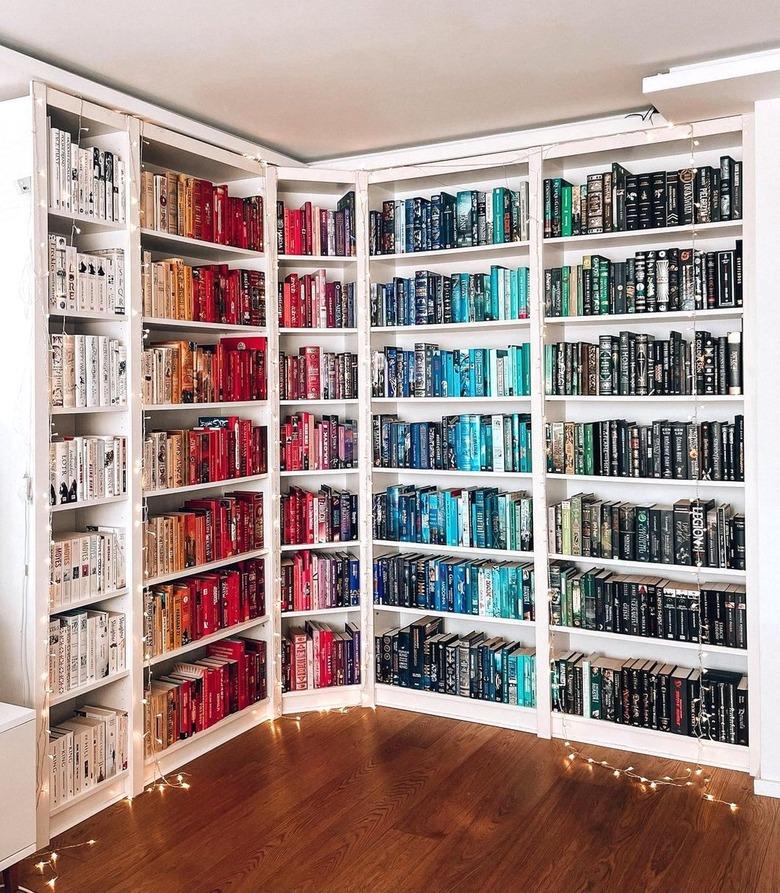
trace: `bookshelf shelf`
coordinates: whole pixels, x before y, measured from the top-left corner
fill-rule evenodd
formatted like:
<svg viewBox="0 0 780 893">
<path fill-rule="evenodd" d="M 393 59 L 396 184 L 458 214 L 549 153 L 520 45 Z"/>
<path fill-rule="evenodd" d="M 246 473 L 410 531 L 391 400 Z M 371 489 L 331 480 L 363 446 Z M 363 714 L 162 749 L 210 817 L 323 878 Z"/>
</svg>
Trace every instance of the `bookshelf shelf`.
<svg viewBox="0 0 780 893">
<path fill-rule="evenodd" d="M 634 230 L 549 238 L 543 239 L 543 245 L 563 245 L 570 246 L 619 242 L 626 245 L 659 244 L 674 239 L 687 244 L 694 239 L 698 241 L 717 238 L 739 237 L 742 232 L 742 220 L 736 221 L 721 221 L 691 225 L 664 227 L 640 230 Z"/>
<path fill-rule="evenodd" d="M 105 232 L 116 232 L 126 230 L 128 225 L 127 223 L 104 220 L 74 212 L 49 207 L 48 213 L 50 220 L 56 223 L 76 225 L 83 234 L 91 234 Z"/>
<path fill-rule="evenodd" d="M 741 490 L 745 488 L 745 481 L 727 481 L 676 479 L 632 477 L 621 477 L 594 475 L 563 474 L 547 472 L 546 477 L 551 480 L 567 480 L 576 481 L 584 485 L 588 483 L 597 484 L 604 483 L 615 484 L 677 486 L 689 488 L 693 490 L 700 489 L 734 489 Z"/>
<path fill-rule="evenodd" d="M 362 611 L 359 605 L 357 606 L 320 608 L 315 608 L 306 610 L 290 611 L 281 611 L 281 619 L 304 617 L 312 617 L 332 615 L 338 615 L 348 613 L 354 613 Z"/>
<path fill-rule="evenodd" d="M 530 241 L 515 241 L 495 244 L 490 244 L 457 248 L 387 254 L 371 255 L 369 262 L 374 263 L 385 261 L 409 261 L 413 263 L 418 259 L 435 259 L 454 258 L 463 259 L 475 257 L 499 255 L 518 253 L 527 253 L 530 247 Z"/>
<path fill-rule="evenodd" d="M 497 478 L 503 479 L 507 478 L 532 480 L 533 476 L 531 472 L 497 471 L 477 471 L 449 469 L 450 470 L 432 469 L 402 468 L 389 468 L 373 466 L 372 471 L 374 475 L 381 474 L 421 477 L 439 477 L 472 478 L 484 479 Z"/>
<path fill-rule="evenodd" d="M 508 559 L 513 560 L 530 561 L 534 559 L 534 553 L 516 550 L 501 550 L 485 548 L 455 546 L 400 542 L 396 541 L 375 539 L 372 544 L 376 548 L 383 548 L 399 552 L 416 552 L 457 556 L 493 558 L 497 560 Z"/>
<path fill-rule="evenodd" d="M 280 477 L 285 478 L 310 477 L 339 477 L 345 475 L 355 475 L 359 474 L 359 468 L 351 468 L 347 469 L 301 470 L 286 470 L 280 472 Z"/>
<path fill-rule="evenodd" d="M 227 333 L 254 335 L 261 335 L 267 333 L 267 326 L 254 326 L 238 324 L 230 324 L 219 322 L 208 322 L 144 316 L 143 325 L 151 329 L 172 329 L 184 331 Z"/>
<path fill-rule="evenodd" d="M 64 407 L 58 406 L 50 408 L 52 415 L 77 415 L 114 413 L 127 412 L 129 407 L 125 404 L 120 405 L 107 405 L 88 407 Z"/>
<path fill-rule="evenodd" d="M 102 497 L 94 499 L 55 505 L 49 507 L 51 512 L 55 513 L 72 510 L 78 510 L 87 509 L 99 506 L 114 504 L 123 502 L 127 500 L 127 494 L 119 494 L 121 495 Z"/>
<path fill-rule="evenodd" d="M 54 706 L 74 700 L 84 695 L 126 678 L 130 675 L 130 669 L 127 668 L 118 672 L 71 689 L 61 694 L 53 695 L 50 700 L 50 706 Z"/>
<path fill-rule="evenodd" d="M 301 551 L 308 551 L 337 550 L 355 548 L 361 545 L 360 540 L 346 541 L 332 542 L 312 544 L 308 543 L 304 544 L 282 544 L 280 548 L 281 553 Z"/>
<path fill-rule="evenodd" d="M 69 310 L 64 312 L 50 311 L 48 316 L 50 321 L 61 321 L 80 320 L 97 322 L 118 323 L 123 323 L 127 321 L 127 316 L 124 314 L 110 314 L 102 312 L 81 310 Z"/>
<path fill-rule="evenodd" d="M 278 255 L 278 262 L 280 266 L 297 265 L 332 266 L 340 266 L 349 265 L 357 263 L 357 256 L 327 255 L 291 255 L 280 253 Z"/>
<path fill-rule="evenodd" d="M 150 588 L 156 585 L 198 574 L 205 573 L 245 560 L 267 556 L 269 551 L 267 548 L 253 550 L 203 564 L 168 573 L 163 574 L 144 580 L 144 588 Z"/>
<path fill-rule="evenodd" d="M 283 713 L 287 714 L 344 707 L 355 706 L 361 703 L 361 686 L 356 684 L 286 692 L 282 693 L 282 703 Z"/>
<path fill-rule="evenodd" d="M 527 404 L 531 402 L 531 396 L 472 397 L 371 397 L 372 403 L 381 404 L 397 404 L 401 403 L 418 404 L 424 404 L 445 403 L 473 405 L 494 404 L 514 404 L 523 403 Z"/>
<path fill-rule="evenodd" d="M 183 411 L 202 411 L 207 410 L 220 411 L 224 411 L 232 409 L 255 408 L 263 408 L 268 405 L 268 400 L 247 400 L 243 401 L 208 402 L 204 403 L 175 403 L 143 405 L 143 413 Z"/>
<path fill-rule="evenodd" d="M 267 480 L 269 476 L 267 472 L 261 474 L 225 479 L 209 482 L 162 489 L 144 491 L 144 498 L 151 498 L 174 495 L 221 488 L 226 487 L 233 487 L 249 483 Z"/>
<path fill-rule="evenodd" d="M 357 405 L 361 402 L 357 399 L 352 398 L 346 399 L 309 399 L 303 398 L 301 399 L 286 399 L 278 401 L 280 406 L 317 406 L 326 407 L 332 405 L 340 406 L 351 405 Z"/>
<path fill-rule="evenodd" d="M 606 641 L 645 644 L 658 647 L 663 649 L 667 647 L 695 653 L 700 647 L 698 643 L 666 639 L 659 639 L 651 637 L 634 636 L 600 630 L 591 630 L 578 627 L 561 626 L 550 624 L 550 634 L 563 634 L 590 637 Z M 701 650 L 704 655 L 723 655 L 732 656 L 741 661 L 747 661 L 747 649 L 733 648 L 702 643 Z"/>
<path fill-rule="evenodd" d="M 418 608 L 387 605 L 374 603 L 373 608 L 376 611 L 399 614 L 398 613 L 422 617 L 427 616 L 440 617 L 450 619 L 471 621 L 477 624 L 497 624 L 515 627 L 535 628 L 535 621 L 529 620 L 463 613 Z"/>
<path fill-rule="evenodd" d="M 566 715 L 552 712 L 552 736 L 582 743 L 652 755 L 657 757 L 697 764 L 701 761 L 705 765 L 742 771 L 749 771 L 749 748 L 706 740 L 701 742 L 696 738 L 625 725 L 573 715 Z"/>
<path fill-rule="evenodd" d="M 280 336 L 290 336 L 305 337 L 311 335 L 331 337 L 346 336 L 352 336 L 357 334 L 357 329 L 351 327 L 347 328 L 325 327 L 285 327 L 278 330 Z"/>
<path fill-rule="evenodd" d="M 530 319 L 506 319 L 502 320 L 479 321 L 464 323 L 450 323 L 380 326 L 371 326 L 371 335 L 376 336 L 384 334 L 413 332 L 418 334 L 424 332 L 465 332 L 470 334 L 474 332 L 511 329 L 528 329 L 531 323 Z"/>
<path fill-rule="evenodd" d="M 204 261 L 219 263 L 243 259 L 263 259 L 263 253 L 247 249 L 203 241 L 147 228 L 140 229 L 142 243 L 145 249 L 157 252 L 172 252 L 177 256 L 184 254 L 189 257 Z"/>
<path fill-rule="evenodd" d="M 50 815 L 50 833 L 53 838 L 129 795 L 128 788 L 130 780 L 130 773 L 128 769 L 108 778 L 89 789 L 73 797 L 51 810 Z"/>
<path fill-rule="evenodd" d="M 109 591 L 85 598 L 71 601 L 69 604 L 56 606 L 49 611 L 50 616 L 54 616 L 79 608 L 87 607 L 113 599 L 128 595 L 129 589 L 125 587 L 121 589 Z"/>
<path fill-rule="evenodd" d="M 219 630 L 211 635 L 200 638 L 178 648 L 144 659 L 144 666 L 150 667 L 184 655 L 215 642 L 225 639 L 266 623 L 270 620 L 267 614 L 263 616 L 245 621 Z"/>
<path fill-rule="evenodd" d="M 613 403 L 640 402 L 651 402 L 661 404 L 666 403 L 711 404 L 740 404 L 744 402 L 744 395 L 649 395 L 645 396 L 629 395 L 616 395 L 612 396 L 602 395 L 593 396 L 545 395 L 544 399 L 550 402 Z"/>
<path fill-rule="evenodd" d="M 745 580 L 747 571 L 733 569 L 689 566 L 683 565 L 673 565 L 635 561 L 626 561 L 618 559 L 594 558 L 566 555 L 559 553 L 550 553 L 549 558 L 553 560 L 567 561 L 577 564 L 585 563 L 597 566 L 620 568 L 632 571 L 643 571 L 666 575 L 684 575 L 710 580 L 726 579 L 737 580 Z"/>
<path fill-rule="evenodd" d="M 124 770 L 85 790 L 51 809 L 50 814 L 52 816 L 60 815 L 76 806 L 94 798 L 103 798 L 106 791 L 112 789 L 119 783 L 123 782 L 128 777 L 128 770 Z M 99 808 L 105 808 L 104 804 Z"/>
<path fill-rule="evenodd" d="M 376 687 L 376 698 L 377 706 L 391 707 L 455 719 L 459 719 L 504 728 L 535 732 L 537 728 L 537 709 L 457 696 L 423 691 L 378 683 Z"/>
<path fill-rule="evenodd" d="M 705 324 L 710 321 L 715 320 L 742 319 L 744 312 L 744 307 L 733 307 L 731 308 L 720 308 L 692 311 L 676 311 L 645 313 L 614 314 L 554 317 L 546 317 L 544 322 L 545 326 L 582 325 L 620 325 L 631 324 L 666 323 L 695 322 Z"/>
</svg>

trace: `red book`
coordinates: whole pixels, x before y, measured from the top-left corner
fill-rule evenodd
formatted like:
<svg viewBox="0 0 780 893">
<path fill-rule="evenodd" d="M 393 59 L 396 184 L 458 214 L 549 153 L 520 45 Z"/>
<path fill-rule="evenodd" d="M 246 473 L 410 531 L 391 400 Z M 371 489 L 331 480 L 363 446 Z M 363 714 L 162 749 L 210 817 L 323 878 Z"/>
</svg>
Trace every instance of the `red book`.
<svg viewBox="0 0 780 893">
<path fill-rule="evenodd" d="M 227 185 L 215 185 L 213 189 L 213 213 L 214 227 L 213 241 L 222 244 L 227 244 L 228 189 Z"/>
</svg>

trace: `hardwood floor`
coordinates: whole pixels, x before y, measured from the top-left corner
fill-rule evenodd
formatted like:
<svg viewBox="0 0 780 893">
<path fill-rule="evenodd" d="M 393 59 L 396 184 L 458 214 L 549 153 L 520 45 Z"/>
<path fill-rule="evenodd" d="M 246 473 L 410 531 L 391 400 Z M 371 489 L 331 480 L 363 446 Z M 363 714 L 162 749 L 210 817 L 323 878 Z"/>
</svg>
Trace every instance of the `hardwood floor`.
<svg viewBox="0 0 780 893">
<path fill-rule="evenodd" d="M 666 789 L 654 794 L 579 761 L 567 767 L 563 742 L 542 741 L 530 735 L 393 710 L 356 708 L 345 713 L 313 714 L 261 726 L 187 766 L 191 790 L 154 791 L 115 806 L 57 839 L 59 847 L 95 838 L 96 846 L 61 852 L 56 893 L 257 893 L 261 891 L 356 891 L 558 891 L 662 891 L 668 893 L 780 890 L 780 801 L 754 797 L 748 776 L 720 770 L 713 772 L 713 793 L 741 804 L 738 813 L 701 801 L 691 789 Z M 676 774 L 681 765 L 637 756 L 631 762 L 645 774 Z M 23 866 L 21 883 L 37 893 L 47 891 L 31 860 Z M 626 754 L 592 750 L 600 757 L 626 765 Z"/>
</svg>

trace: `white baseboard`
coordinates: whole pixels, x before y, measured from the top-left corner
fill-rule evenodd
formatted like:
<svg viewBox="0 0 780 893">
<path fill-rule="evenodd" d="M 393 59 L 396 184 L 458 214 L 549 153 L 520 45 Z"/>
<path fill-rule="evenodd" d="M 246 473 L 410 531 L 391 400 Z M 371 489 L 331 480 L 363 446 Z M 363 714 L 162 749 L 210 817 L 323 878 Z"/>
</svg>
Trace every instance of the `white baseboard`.
<svg viewBox="0 0 780 893">
<path fill-rule="evenodd" d="M 756 795 L 771 797 L 780 798 L 780 780 L 773 780 L 757 778 L 754 781 L 754 791 Z"/>
</svg>

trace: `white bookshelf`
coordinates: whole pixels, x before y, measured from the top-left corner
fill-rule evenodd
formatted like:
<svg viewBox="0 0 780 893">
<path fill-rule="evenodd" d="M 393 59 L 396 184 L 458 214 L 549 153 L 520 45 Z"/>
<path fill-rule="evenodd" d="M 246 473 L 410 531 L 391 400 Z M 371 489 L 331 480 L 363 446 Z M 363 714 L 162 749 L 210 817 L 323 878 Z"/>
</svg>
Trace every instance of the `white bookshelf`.
<svg viewBox="0 0 780 893">
<path fill-rule="evenodd" d="M 597 252 L 615 261 L 643 248 L 694 244 L 716 250 L 743 236 L 742 222 L 542 240 L 542 179 L 560 174 L 580 183 L 587 171 L 605 169 L 613 159 L 636 171 L 686 166 L 690 157 L 689 127 L 654 128 L 651 142 L 643 132 L 561 141 L 516 151 L 365 173 L 303 166 L 278 168 L 38 84 L 29 96 L 0 103 L 4 139 L 0 145 L 0 167 L 14 174 L 4 186 L 0 236 L 23 287 L 5 303 L 5 320 L 20 333 L 13 350 L 0 351 L 0 375 L 20 386 L 2 398 L 5 462 L 0 464 L 0 482 L 10 501 L 0 555 L 12 584 L 1 595 L 0 647 L 8 658 L 0 696 L 36 708 L 39 740 L 78 703 L 101 703 L 129 711 L 129 769 L 53 811 L 49 808 L 45 745 L 39 748 L 38 845 L 119 799 L 136 795 L 160 772 L 170 772 L 266 719 L 308 710 L 380 705 L 678 759 L 697 760 L 696 740 L 552 713 L 547 665 L 551 646 L 620 657 L 645 656 L 696 666 L 697 646 L 549 626 L 547 602 L 548 555 L 546 506 L 582 490 L 633 501 L 669 502 L 702 492 L 744 509 L 756 505 L 754 388 L 758 371 L 747 361 L 745 397 L 549 398 L 541 393 L 543 345 L 554 340 L 595 340 L 599 332 L 625 327 L 664 336 L 673 327 L 684 333 L 702 325 L 719 334 L 738 324 L 751 332 L 755 299 L 750 268 L 746 265 L 744 309 L 543 320 L 544 270 Z M 433 612 L 373 604 L 372 566 L 375 556 L 388 553 L 419 553 L 534 562 L 536 621 L 442 613 L 447 630 L 483 629 L 537 648 L 537 693 L 535 710 L 374 684 L 374 634 Z M 268 698 L 147 760 L 143 755 L 143 680 L 180 654 L 206 646 L 211 637 L 149 661 L 143 661 L 143 588 L 226 566 L 248 556 L 266 561 L 266 616 L 239 626 L 241 634 L 264 639 L 268 645 Z M 745 482 L 685 481 L 546 474 L 544 421 L 591 421 L 613 417 L 727 420 L 744 411 L 748 475 Z M 519 552 L 380 541 L 372 538 L 371 494 L 391 484 L 432 482 L 442 486 L 488 485 L 529 492 L 534 498 L 534 550 Z M 368 211 L 387 199 L 517 183 L 529 182 L 530 240 L 447 251 L 368 256 Z M 481 408 L 532 415 L 532 474 L 371 468 L 371 413 L 396 412 L 403 421 L 427 420 Z M 526 398 L 371 398 L 370 352 L 388 344 L 408 347 L 420 340 L 451 348 L 531 343 L 532 393 Z M 140 406 L 140 357 L 144 344 L 179 336 L 205 342 L 241 332 L 268 336 L 268 400 L 223 404 Z M 426 268 L 436 273 L 487 272 L 492 264 L 530 268 L 530 317 L 522 320 L 430 326 L 371 327 L 368 307 L 369 285 Z M 265 541 L 263 549 L 144 581 L 142 513 L 174 510 L 192 496 L 239 488 L 264 493 Z M 190 427 L 199 413 L 226 411 L 268 426 L 268 474 L 142 493 L 140 461 L 144 428 Z M 142 166 L 172 169 L 228 185 L 232 195 L 264 195 L 264 252 L 252 252 L 140 228 L 138 190 Z M 141 298 L 142 255 L 147 249 L 155 260 L 176 255 L 191 264 L 220 262 L 265 273 L 266 325 L 241 327 L 144 316 Z M 46 114 L 70 130 L 88 121 L 90 140 L 116 150 L 127 163 L 127 220 L 121 227 L 48 210 Z M 48 615 L 94 605 L 109 606 L 128 615 L 126 670 L 62 697 L 46 693 Z M 128 405 L 48 412 L 48 334 L 66 330 L 118 336 L 128 347 Z M 88 248 L 122 247 L 126 255 L 127 315 L 108 317 L 88 311 L 48 315 L 46 243 L 49 232 L 70 234 L 76 224 L 76 244 Z M 127 529 L 127 587 L 53 609 L 48 606 L 49 530 L 81 529 L 88 524 L 116 524 Z M 360 617 L 362 684 L 281 695 L 281 632 L 308 617 L 338 624 Z M 123 433 L 128 439 L 128 493 L 81 503 L 48 506 L 48 442 L 52 426 L 59 433 Z M 706 666 L 746 670 L 750 681 L 750 748 L 705 743 L 703 760 L 712 764 L 758 773 L 761 693 L 758 688 L 756 519 L 747 513 L 747 572 L 615 563 L 616 570 L 748 583 L 749 650 L 702 647 Z M 278 593 L 280 560 L 298 549 L 350 551 L 361 558 L 361 606 L 281 614 Z M 349 543 L 280 546 L 279 495 L 293 485 L 314 489 L 321 481 L 359 493 L 359 538 Z M 357 193 L 357 256 L 344 258 L 278 255 L 276 244 L 276 199 L 298 208 L 306 199 L 330 209 L 349 188 Z M 358 465 L 351 469 L 280 472 L 278 429 L 283 417 L 303 410 L 358 420 Z M 357 283 L 357 325 L 346 330 L 279 329 L 276 284 L 291 272 L 310 272 L 325 267 L 328 280 Z M 358 353 L 359 399 L 334 401 L 279 400 L 279 352 L 309 344 Z M 732 119 L 695 126 L 697 158 L 709 163 L 724 151 L 741 158 L 741 122 Z M 610 561 L 576 557 L 575 564 L 609 568 Z M 746 198 L 746 256 L 750 208 Z M 30 178 L 27 194 L 15 184 Z"/>
</svg>

